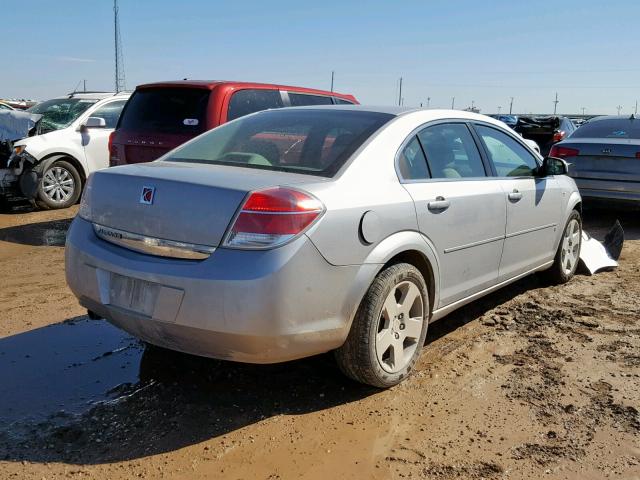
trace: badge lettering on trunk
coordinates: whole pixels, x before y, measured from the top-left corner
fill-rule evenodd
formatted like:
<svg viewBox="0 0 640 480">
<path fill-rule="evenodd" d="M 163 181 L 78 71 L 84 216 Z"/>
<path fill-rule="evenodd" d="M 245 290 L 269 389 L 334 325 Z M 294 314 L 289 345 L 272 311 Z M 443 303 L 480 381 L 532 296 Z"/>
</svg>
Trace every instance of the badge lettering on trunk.
<svg viewBox="0 0 640 480">
<path fill-rule="evenodd" d="M 153 204 L 154 197 L 155 193 L 155 187 L 143 186 L 142 191 L 140 198 L 139 203 L 144 204 L 150 205 Z"/>
</svg>

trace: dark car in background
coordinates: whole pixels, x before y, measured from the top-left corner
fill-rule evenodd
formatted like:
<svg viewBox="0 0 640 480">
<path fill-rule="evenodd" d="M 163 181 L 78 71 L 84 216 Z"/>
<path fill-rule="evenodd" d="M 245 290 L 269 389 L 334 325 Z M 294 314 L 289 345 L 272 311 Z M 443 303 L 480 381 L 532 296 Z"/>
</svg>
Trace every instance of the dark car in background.
<svg viewBox="0 0 640 480">
<path fill-rule="evenodd" d="M 526 139 L 533 140 L 539 145 L 542 155 L 546 156 L 549 152 L 552 146 L 570 136 L 577 128 L 569 118 L 560 116 L 518 116 L 516 124 L 512 128 Z"/>
<path fill-rule="evenodd" d="M 139 85 L 123 110 L 117 128 L 109 139 L 110 166 L 153 161 L 171 150 L 202 133 L 234 119 L 259 111 L 281 107 L 340 104 L 358 104 L 355 96 L 307 88 L 268 84 L 221 81 L 192 81 L 186 80 Z"/>
<path fill-rule="evenodd" d="M 553 146 L 549 155 L 563 159 L 569 164 L 569 173 L 575 180 L 583 197 L 588 200 L 602 199 L 611 202 L 633 204 L 640 207 L 640 120 L 632 115 L 630 117 L 606 116 L 593 118 L 579 128 L 567 139 Z"/>
</svg>

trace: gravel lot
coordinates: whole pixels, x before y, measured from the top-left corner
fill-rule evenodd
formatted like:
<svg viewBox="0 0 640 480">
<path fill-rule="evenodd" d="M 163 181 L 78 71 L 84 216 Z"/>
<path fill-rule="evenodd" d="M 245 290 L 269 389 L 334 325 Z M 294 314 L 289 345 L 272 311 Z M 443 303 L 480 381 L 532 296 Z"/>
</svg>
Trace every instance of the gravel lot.
<svg viewBox="0 0 640 480">
<path fill-rule="evenodd" d="M 63 243 L 74 210 L 35 213 L 22 208 L 0 214 L 0 469 L 0 478 L 38 479 L 67 478 L 190 478 L 268 479 L 365 478 L 499 479 L 503 478 L 640 479 L 640 221 L 637 214 L 586 211 L 585 229 L 600 238 L 615 218 L 620 218 L 627 236 L 619 270 L 590 276 L 580 275 L 565 286 L 546 286 L 534 275 L 466 307 L 432 326 L 416 374 L 408 382 L 384 392 L 350 382 L 338 372 L 329 355 L 273 366 L 232 364 L 149 348 L 103 321 L 90 321 L 65 285 Z"/>
</svg>

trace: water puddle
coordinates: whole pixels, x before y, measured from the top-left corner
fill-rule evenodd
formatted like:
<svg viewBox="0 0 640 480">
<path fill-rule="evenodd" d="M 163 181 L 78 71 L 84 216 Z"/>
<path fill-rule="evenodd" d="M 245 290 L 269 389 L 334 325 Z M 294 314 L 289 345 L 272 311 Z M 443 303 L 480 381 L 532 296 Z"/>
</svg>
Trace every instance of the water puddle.
<svg viewBox="0 0 640 480">
<path fill-rule="evenodd" d="M 112 400 L 118 395 L 118 387 L 138 382 L 140 361 L 144 348 L 141 343 L 103 320 L 94 321 L 84 317 L 75 319 L 0 339 L 0 425 L 9 426 L 16 423 L 32 424 L 54 418 L 60 419 L 84 413 L 97 403 Z"/>
</svg>

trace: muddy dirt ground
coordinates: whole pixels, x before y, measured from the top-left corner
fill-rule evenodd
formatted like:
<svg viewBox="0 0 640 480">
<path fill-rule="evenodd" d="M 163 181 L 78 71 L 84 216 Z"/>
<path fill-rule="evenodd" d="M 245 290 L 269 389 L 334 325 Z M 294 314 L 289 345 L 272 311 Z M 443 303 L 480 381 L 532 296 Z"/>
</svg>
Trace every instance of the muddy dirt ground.
<svg viewBox="0 0 640 480">
<path fill-rule="evenodd" d="M 593 276 L 579 275 L 565 286 L 546 286 L 534 275 L 468 306 L 432 326 L 416 374 L 406 383 L 384 392 L 345 380 L 327 355 L 281 365 L 257 366 L 220 362 L 149 348 L 101 320 L 89 320 L 65 285 L 63 248 L 65 232 L 76 209 L 59 212 L 30 212 L 27 208 L 0 213 L 0 478 L 38 479 L 73 478 L 121 479 L 138 478 L 313 479 L 317 478 L 560 479 L 640 478 L 640 220 L 637 214 L 586 211 L 586 229 L 601 238 L 615 218 L 620 216 L 627 238 L 619 269 Z"/>
</svg>

